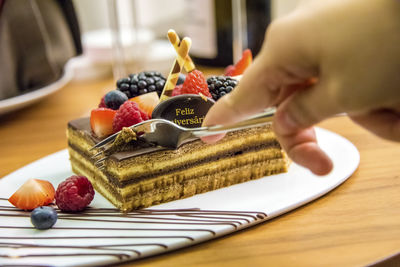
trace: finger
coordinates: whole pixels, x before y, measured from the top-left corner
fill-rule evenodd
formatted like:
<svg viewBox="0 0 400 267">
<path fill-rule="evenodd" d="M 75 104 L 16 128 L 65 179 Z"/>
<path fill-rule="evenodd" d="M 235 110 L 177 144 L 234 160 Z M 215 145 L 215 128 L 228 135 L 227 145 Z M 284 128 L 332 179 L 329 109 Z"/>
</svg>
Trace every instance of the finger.
<svg viewBox="0 0 400 267">
<path fill-rule="evenodd" d="M 311 170 L 314 174 L 319 175 L 325 175 L 329 173 L 333 168 L 333 164 L 330 158 L 326 154 L 318 145 L 315 132 L 313 128 L 308 128 L 297 132 L 291 135 L 281 135 L 277 133 L 277 137 L 284 150 L 286 151 L 288 155 L 293 161 L 302 166 Z"/>
<path fill-rule="evenodd" d="M 308 88 L 312 86 L 317 83 L 317 78 L 311 78 L 309 79 L 299 83 L 287 85 L 288 86 L 282 86 L 280 90 L 279 89 L 279 94 L 275 100 L 272 105 L 275 106 L 277 106 L 292 94 L 297 91 L 303 90 Z"/>
<path fill-rule="evenodd" d="M 280 104 L 275 115 L 275 130 L 281 135 L 292 135 L 298 131 L 309 127 L 333 115 L 343 112 L 341 105 L 339 105 L 335 98 L 330 95 L 332 90 L 327 82 L 319 81 L 311 87 L 301 90 L 297 90 L 285 99 Z"/>
<path fill-rule="evenodd" d="M 230 124 L 241 120 L 250 115 L 261 111 L 270 105 L 279 94 L 279 90 L 271 89 L 274 86 L 278 87 L 280 83 L 277 82 L 278 79 L 284 79 L 277 76 L 283 76 L 283 74 L 273 70 L 265 72 L 265 66 L 258 62 L 262 61 L 256 59 L 254 62 L 245 73 L 236 88 L 231 93 L 226 95 L 217 101 L 209 110 L 202 124 L 206 126 L 221 124 Z M 222 138 L 224 135 L 201 137 L 204 142 L 209 143 L 215 142 Z"/>
<path fill-rule="evenodd" d="M 353 121 L 367 129 L 377 135 L 383 138 L 394 141 L 400 141 L 400 113 L 392 110 L 381 110 L 377 111 L 362 115 L 350 115 L 350 117 Z"/>
<path fill-rule="evenodd" d="M 220 99 L 219 103 L 224 102 L 221 104 L 215 105 L 206 117 L 203 124 L 206 125 L 211 125 L 227 123 L 232 123 L 242 116 L 239 114 L 233 114 L 236 110 L 234 101 L 231 97 L 231 95 L 227 95 Z M 284 99 L 297 90 L 301 90 L 310 86 L 315 83 L 315 79 L 311 79 L 301 83 L 285 86 L 284 85 L 278 93 L 277 91 L 278 96 L 277 96 L 272 104 L 273 106 L 277 105 L 284 100 Z M 214 143 L 223 138 L 224 134 L 202 137 L 202 140 L 206 143 Z M 226 114 L 228 109 L 232 111 L 227 113 L 232 114 L 228 118 L 225 116 L 220 116 L 220 114 Z"/>
<path fill-rule="evenodd" d="M 318 145 L 314 129 L 309 127 L 336 112 L 335 106 L 326 101 L 322 104 L 321 99 L 330 99 L 323 95 L 327 91 L 321 90 L 324 83 L 318 83 L 309 88 L 294 92 L 279 105 L 274 120 L 274 130 L 280 143 L 291 159 L 300 165 L 310 169 L 314 173 L 318 175 L 324 175 L 330 172 L 333 168 L 333 164 L 331 160 L 326 154 Z"/>
</svg>

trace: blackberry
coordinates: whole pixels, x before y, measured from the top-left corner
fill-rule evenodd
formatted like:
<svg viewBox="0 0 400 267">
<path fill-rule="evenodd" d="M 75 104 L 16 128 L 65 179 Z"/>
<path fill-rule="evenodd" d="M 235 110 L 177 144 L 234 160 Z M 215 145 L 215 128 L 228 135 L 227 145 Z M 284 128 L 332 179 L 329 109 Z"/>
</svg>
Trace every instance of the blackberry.
<svg viewBox="0 0 400 267">
<path fill-rule="evenodd" d="M 151 92 L 157 92 L 159 96 L 160 96 L 164 87 L 166 79 L 160 72 L 152 71 L 146 71 L 135 74 L 131 74 L 127 77 L 119 79 L 116 84 L 118 90 L 126 94 L 128 99 L 140 95 Z"/>
<path fill-rule="evenodd" d="M 208 87 L 213 99 L 217 100 L 226 94 L 232 91 L 234 87 L 238 84 L 238 81 L 230 77 L 224 76 L 212 76 L 207 79 L 207 81 Z"/>
</svg>

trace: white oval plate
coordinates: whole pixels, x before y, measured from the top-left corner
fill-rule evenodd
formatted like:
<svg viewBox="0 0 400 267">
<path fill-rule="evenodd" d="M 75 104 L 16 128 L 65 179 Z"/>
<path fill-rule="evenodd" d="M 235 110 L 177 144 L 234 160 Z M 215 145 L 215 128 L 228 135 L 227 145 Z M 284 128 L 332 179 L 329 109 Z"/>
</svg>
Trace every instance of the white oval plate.
<svg viewBox="0 0 400 267">
<path fill-rule="evenodd" d="M 63 150 L 32 163 L 14 172 L 0 180 L 0 265 L 40 265 L 63 266 L 104 265 L 137 259 L 177 249 L 215 238 L 268 220 L 305 204 L 325 194 L 339 185 L 349 178 L 359 165 L 359 154 L 355 146 L 343 137 L 323 129 L 317 129 L 318 140 L 321 146 L 334 161 L 334 170 L 325 177 L 314 176 L 311 172 L 295 164 L 291 165 L 288 173 L 280 174 L 236 185 L 184 199 L 163 204 L 139 211 L 123 215 L 114 210 L 111 204 L 98 193 L 86 213 L 74 214 L 59 213 L 59 218 L 55 226 L 48 230 L 35 230 L 29 221 L 30 212 L 16 210 L 7 200 L 28 178 L 48 179 L 55 187 L 63 180 L 72 175 L 67 151 Z"/>
</svg>

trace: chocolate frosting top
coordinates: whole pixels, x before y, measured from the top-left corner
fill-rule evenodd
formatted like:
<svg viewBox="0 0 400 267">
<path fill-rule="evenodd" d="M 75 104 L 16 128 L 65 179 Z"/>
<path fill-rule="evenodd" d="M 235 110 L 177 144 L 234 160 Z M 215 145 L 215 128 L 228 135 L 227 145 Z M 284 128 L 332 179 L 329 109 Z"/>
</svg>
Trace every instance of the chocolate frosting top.
<svg viewBox="0 0 400 267">
<path fill-rule="evenodd" d="M 112 154 L 111 157 L 118 161 L 128 158 L 134 157 L 146 154 L 159 151 L 165 150 L 167 149 L 162 147 L 156 146 L 152 146 L 148 144 L 138 140 L 134 145 L 126 146 L 123 151 L 120 151 Z M 85 118 L 80 118 L 73 120 L 68 123 L 68 126 L 75 130 L 81 131 L 96 144 L 103 139 L 98 138 L 92 134 L 90 123 L 90 117 L 83 117 Z"/>
</svg>

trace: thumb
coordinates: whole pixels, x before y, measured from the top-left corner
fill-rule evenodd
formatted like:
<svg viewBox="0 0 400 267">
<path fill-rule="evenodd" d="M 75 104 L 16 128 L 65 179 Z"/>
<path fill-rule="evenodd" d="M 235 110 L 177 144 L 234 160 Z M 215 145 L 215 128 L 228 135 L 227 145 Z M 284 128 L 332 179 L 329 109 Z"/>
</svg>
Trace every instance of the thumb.
<svg viewBox="0 0 400 267">
<path fill-rule="evenodd" d="M 289 74 L 281 69 L 276 67 L 270 59 L 265 53 L 261 53 L 248 68 L 245 72 L 240 81 L 234 90 L 217 101 L 208 112 L 203 122 L 204 126 L 233 123 L 242 120 L 251 115 L 261 111 L 275 103 L 280 93 L 279 89 L 282 85 L 298 83 L 301 79 Z M 225 135 L 216 135 L 214 136 L 202 137 L 202 140 L 208 143 L 214 143 Z"/>
<path fill-rule="evenodd" d="M 281 89 L 288 86 L 301 83 L 316 75 L 316 71 L 313 53 L 314 49 L 309 48 L 305 43 L 308 39 L 305 34 L 301 34 L 297 25 L 297 20 L 295 15 L 279 22 L 275 21 L 268 29 L 266 39 L 260 52 L 257 56 L 252 64 L 246 70 L 237 86 L 233 91 L 217 101 L 209 111 L 204 120 L 203 125 L 207 126 L 212 125 L 233 123 L 243 119 L 248 116 L 261 111 L 270 106 L 276 105 L 281 97 Z M 221 134 L 217 137 L 213 137 L 201 138 L 206 142 L 214 142 L 221 138 Z"/>
</svg>

